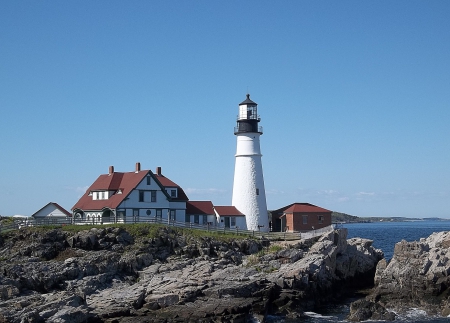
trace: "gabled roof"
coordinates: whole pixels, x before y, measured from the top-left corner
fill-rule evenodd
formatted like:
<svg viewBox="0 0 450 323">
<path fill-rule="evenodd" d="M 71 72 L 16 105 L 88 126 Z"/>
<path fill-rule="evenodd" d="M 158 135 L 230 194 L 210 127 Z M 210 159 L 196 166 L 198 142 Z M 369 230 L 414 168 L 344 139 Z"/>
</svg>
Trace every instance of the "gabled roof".
<svg viewBox="0 0 450 323">
<path fill-rule="evenodd" d="M 177 184 L 161 174 L 153 174 L 153 177 L 157 179 L 161 185 L 165 188 L 177 188 L 178 192 L 178 193 L 176 198 L 170 198 L 170 195 L 169 198 L 173 201 L 187 201 L 189 200 L 183 189 Z"/>
<path fill-rule="evenodd" d="M 239 211 L 236 207 L 232 206 L 214 206 L 214 208 L 216 212 L 219 216 L 245 216 L 244 214 Z"/>
<path fill-rule="evenodd" d="M 214 204 L 210 201 L 188 201 L 186 204 L 186 214 L 189 215 L 215 215 L 213 205 Z"/>
<path fill-rule="evenodd" d="M 87 210 L 101 210 L 105 208 L 109 208 L 113 209 L 119 206 L 120 204 L 143 179 L 151 171 L 147 170 L 142 170 L 144 171 L 121 173 L 115 172 L 111 174 L 103 174 L 99 176 L 80 199 L 72 208 L 72 210 L 76 209 Z M 94 191 L 117 190 L 120 189 L 123 194 L 115 194 L 109 197 L 109 199 L 103 200 L 93 200 L 91 195 L 89 194 Z"/>
<path fill-rule="evenodd" d="M 58 204 L 54 202 L 50 202 L 44 206 L 37 211 L 35 213 L 30 216 L 33 217 L 38 213 L 45 208 L 50 205 L 52 205 L 57 209 L 63 213 L 67 216 L 72 216 L 72 214 Z"/>
<path fill-rule="evenodd" d="M 137 186 L 148 174 L 155 180 L 169 200 L 174 201 L 187 201 L 188 199 L 184 191 L 175 183 L 161 174 L 154 174 L 149 170 L 139 170 L 132 172 L 114 172 L 107 174 L 103 174 L 99 176 L 80 199 L 72 208 L 72 210 L 78 209 L 85 210 L 101 210 L 107 208 L 116 209 L 122 202 Z M 89 194 L 94 191 L 115 191 L 115 194 L 104 200 L 93 200 L 91 195 Z M 171 198 L 165 189 L 170 187 L 179 189 L 177 198 Z M 121 194 L 116 193 L 120 190 Z"/>
<path fill-rule="evenodd" d="M 286 213 L 295 213 L 299 212 L 312 213 L 321 213 L 332 212 L 332 211 L 313 205 L 309 203 L 294 203 L 288 208 L 283 212 Z"/>
</svg>

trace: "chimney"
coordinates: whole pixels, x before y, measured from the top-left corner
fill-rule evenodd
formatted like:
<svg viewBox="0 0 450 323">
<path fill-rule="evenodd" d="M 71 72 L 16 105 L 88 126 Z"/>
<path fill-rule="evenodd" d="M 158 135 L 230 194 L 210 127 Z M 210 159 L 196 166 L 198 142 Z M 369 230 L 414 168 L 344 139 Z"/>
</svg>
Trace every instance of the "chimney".
<svg viewBox="0 0 450 323">
<path fill-rule="evenodd" d="M 142 169 L 141 168 L 140 162 L 136 162 L 135 172 L 137 173 L 138 172 Z"/>
<path fill-rule="evenodd" d="M 162 172 L 161 167 L 157 167 L 156 170 L 157 175 L 160 176 L 162 175 Z"/>
<path fill-rule="evenodd" d="M 114 172 L 114 166 L 109 166 L 109 175 L 112 175 Z"/>
</svg>

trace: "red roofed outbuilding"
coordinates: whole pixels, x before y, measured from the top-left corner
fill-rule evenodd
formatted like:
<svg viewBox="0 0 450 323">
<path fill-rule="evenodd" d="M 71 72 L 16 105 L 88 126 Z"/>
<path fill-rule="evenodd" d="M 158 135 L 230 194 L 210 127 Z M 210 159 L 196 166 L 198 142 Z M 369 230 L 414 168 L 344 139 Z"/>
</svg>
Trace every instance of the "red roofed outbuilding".
<svg viewBox="0 0 450 323">
<path fill-rule="evenodd" d="M 234 206 L 213 206 L 217 217 L 218 226 L 233 229 L 247 229 L 245 215 L 241 212 Z"/>
<path fill-rule="evenodd" d="M 214 210 L 213 203 L 210 201 L 188 201 L 186 204 L 186 215 L 185 222 L 197 224 L 201 225 L 205 225 L 216 226 L 216 216 Z"/>
<path fill-rule="evenodd" d="M 54 219 L 71 217 L 73 215 L 57 203 L 53 202 L 50 202 L 44 206 L 33 214 L 32 213 L 31 217 L 37 220 L 38 219 Z"/>
<path fill-rule="evenodd" d="M 277 210 L 272 211 L 272 231 L 302 232 L 320 229 L 331 225 L 331 215 L 332 211 L 323 208 L 309 203 L 293 203 Z"/>
</svg>

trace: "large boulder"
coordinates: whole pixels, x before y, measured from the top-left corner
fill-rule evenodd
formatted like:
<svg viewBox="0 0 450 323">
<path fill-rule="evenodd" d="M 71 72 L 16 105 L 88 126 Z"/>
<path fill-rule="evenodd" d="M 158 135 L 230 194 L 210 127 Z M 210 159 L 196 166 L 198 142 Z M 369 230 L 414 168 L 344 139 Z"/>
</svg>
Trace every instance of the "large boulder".
<svg viewBox="0 0 450 323">
<path fill-rule="evenodd" d="M 425 311 L 429 314 L 447 316 L 450 308 L 450 248 L 450 232 L 439 232 L 431 234 L 427 239 L 423 238 L 419 241 L 408 242 L 404 240 L 395 245 L 393 258 L 388 262 L 384 260 L 378 263 L 374 280 L 376 285 L 373 291 L 366 299 L 387 310 L 403 313 L 413 308 Z M 357 304 L 352 308 L 357 310 Z"/>
</svg>

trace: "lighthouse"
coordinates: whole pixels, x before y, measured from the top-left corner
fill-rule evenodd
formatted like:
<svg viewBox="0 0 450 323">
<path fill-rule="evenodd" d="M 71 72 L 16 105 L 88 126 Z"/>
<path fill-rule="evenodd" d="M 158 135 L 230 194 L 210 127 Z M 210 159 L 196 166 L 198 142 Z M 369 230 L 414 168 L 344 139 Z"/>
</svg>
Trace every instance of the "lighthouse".
<svg viewBox="0 0 450 323">
<path fill-rule="evenodd" d="M 233 186 L 232 203 L 239 211 L 245 215 L 246 220 L 247 230 L 264 231 L 269 231 L 269 225 L 262 166 L 260 144 L 260 137 L 262 134 L 262 127 L 259 126 L 260 118 L 257 112 L 257 104 L 250 99 L 250 95 L 248 93 L 245 101 L 239 104 L 239 113 L 237 119 L 237 125 L 234 131 L 237 138 L 237 146 L 235 158 L 235 169 Z"/>
</svg>

